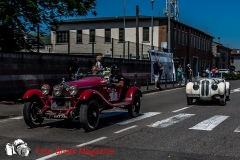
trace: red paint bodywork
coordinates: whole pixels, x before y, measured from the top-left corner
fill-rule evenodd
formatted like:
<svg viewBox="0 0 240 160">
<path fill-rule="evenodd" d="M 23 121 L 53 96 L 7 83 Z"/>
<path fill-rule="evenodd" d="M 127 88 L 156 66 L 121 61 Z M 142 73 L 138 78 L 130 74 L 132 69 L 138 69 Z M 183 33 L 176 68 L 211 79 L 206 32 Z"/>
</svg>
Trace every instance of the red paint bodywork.
<svg viewBox="0 0 240 160">
<path fill-rule="evenodd" d="M 36 98 L 36 97 L 41 100 L 43 106 L 42 107 L 40 114 L 44 114 L 47 110 L 51 110 L 52 112 L 57 114 L 60 113 L 64 113 L 67 115 L 78 106 L 81 106 L 76 104 L 86 103 L 89 99 L 94 98 L 98 100 L 100 108 L 122 107 L 123 106 L 132 104 L 134 99 L 133 98 L 135 93 L 137 92 L 142 96 L 140 88 L 136 86 L 125 86 L 121 88 L 114 86 L 107 86 L 109 82 L 105 79 L 100 77 L 87 77 L 85 78 L 74 81 L 66 82 L 65 83 L 70 86 L 74 85 L 78 87 L 78 92 L 75 96 L 71 96 L 71 105 L 68 109 L 62 110 L 55 110 L 51 109 L 52 96 L 52 93 L 49 93 L 49 95 L 43 95 L 41 91 L 42 90 L 34 89 L 28 91 L 24 94 L 23 99 L 27 101 L 31 100 L 32 97 Z M 114 101 L 109 101 L 109 90 L 111 89 L 115 89 L 117 90 L 119 99 L 118 99 Z M 123 97 L 123 99 L 120 98 Z"/>
</svg>

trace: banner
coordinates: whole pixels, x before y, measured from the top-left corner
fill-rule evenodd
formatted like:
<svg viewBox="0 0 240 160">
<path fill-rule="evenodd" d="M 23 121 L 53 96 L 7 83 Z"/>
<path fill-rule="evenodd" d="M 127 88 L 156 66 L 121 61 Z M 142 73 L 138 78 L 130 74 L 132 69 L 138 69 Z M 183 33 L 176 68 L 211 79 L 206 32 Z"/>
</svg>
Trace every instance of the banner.
<svg viewBox="0 0 240 160">
<path fill-rule="evenodd" d="M 156 58 L 158 58 L 158 62 L 159 64 L 162 63 L 164 69 L 162 75 L 161 80 L 162 78 L 161 82 L 165 82 L 165 79 L 167 79 L 167 82 L 172 82 L 173 80 L 173 74 L 174 76 L 174 82 L 176 79 L 176 77 L 174 64 L 173 59 L 173 55 L 172 53 L 162 52 L 154 50 L 149 50 L 149 55 L 151 63 L 151 83 L 154 83 L 154 74 L 153 65 L 155 61 Z"/>
</svg>

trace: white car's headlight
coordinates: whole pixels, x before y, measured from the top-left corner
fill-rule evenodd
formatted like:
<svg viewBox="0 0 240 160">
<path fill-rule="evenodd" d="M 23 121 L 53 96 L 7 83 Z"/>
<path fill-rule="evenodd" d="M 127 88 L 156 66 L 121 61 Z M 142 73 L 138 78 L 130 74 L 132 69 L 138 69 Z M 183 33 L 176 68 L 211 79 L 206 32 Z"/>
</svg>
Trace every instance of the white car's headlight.
<svg viewBox="0 0 240 160">
<path fill-rule="evenodd" d="M 56 96 L 60 96 L 61 95 L 63 90 L 62 86 L 58 85 L 54 86 L 53 90 L 53 94 Z"/>
<path fill-rule="evenodd" d="M 50 90 L 50 86 L 46 84 L 44 84 L 41 88 L 42 94 L 47 95 L 49 94 Z"/>
<path fill-rule="evenodd" d="M 77 86 L 71 86 L 69 89 L 70 96 L 71 95 L 76 95 L 78 93 L 78 89 Z"/>
</svg>

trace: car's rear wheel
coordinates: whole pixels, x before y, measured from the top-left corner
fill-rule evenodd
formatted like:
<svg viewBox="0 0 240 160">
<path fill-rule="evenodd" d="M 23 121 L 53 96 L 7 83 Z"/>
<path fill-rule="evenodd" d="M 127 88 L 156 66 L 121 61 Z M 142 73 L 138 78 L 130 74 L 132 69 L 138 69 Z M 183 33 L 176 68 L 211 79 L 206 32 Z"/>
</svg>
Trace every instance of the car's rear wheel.
<svg viewBox="0 0 240 160">
<path fill-rule="evenodd" d="M 79 117 L 80 123 L 83 129 L 88 132 L 95 130 L 97 128 L 99 121 L 99 116 L 100 114 L 99 109 L 99 105 L 97 101 L 96 100 L 92 100 L 87 104 L 83 104 L 80 106 L 80 110 Z"/>
<path fill-rule="evenodd" d="M 23 115 L 25 123 L 31 128 L 39 127 L 43 122 L 44 118 L 39 115 L 39 111 L 40 109 L 37 102 L 27 102 L 25 103 L 24 104 L 23 111 Z"/>
<path fill-rule="evenodd" d="M 140 111 L 141 102 L 140 101 L 140 95 L 137 93 L 135 93 L 133 103 L 132 104 L 127 106 L 128 110 L 129 116 L 133 118 L 138 116 Z"/>
<path fill-rule="evenodd" d="M 226 104 L 226 100 L 225 95 L 221 96 L 220 95 L 219 104 L 221 106 L 225 106 Z"/>
<path fill-rule="evenodd" d="M 188 105 L 192 105 L 193 102 L 193 98 L 189 97 L 187 97 L 187 103 Z"/>
</svg>

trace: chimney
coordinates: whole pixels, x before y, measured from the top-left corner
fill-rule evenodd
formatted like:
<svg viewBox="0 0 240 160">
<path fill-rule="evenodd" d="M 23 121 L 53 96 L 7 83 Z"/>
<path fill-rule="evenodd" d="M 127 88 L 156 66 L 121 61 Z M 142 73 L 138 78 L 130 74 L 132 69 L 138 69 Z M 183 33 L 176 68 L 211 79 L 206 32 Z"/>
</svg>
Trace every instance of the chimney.
<svg viewBox="0 0 240 160">
<path fill-rule="evenodd" d="M 218 44 L 220 44 L 220 37 L 218 37 Z"/>
</svg>

